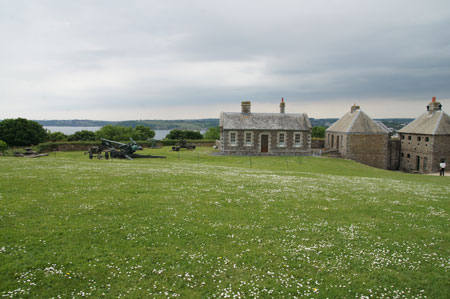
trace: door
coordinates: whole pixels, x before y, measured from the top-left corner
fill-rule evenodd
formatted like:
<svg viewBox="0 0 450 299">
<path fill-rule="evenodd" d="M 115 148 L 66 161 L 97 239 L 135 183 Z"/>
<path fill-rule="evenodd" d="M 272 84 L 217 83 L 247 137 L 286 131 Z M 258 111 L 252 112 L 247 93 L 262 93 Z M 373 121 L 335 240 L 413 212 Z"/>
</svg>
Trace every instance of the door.
<svg viewBox="0 0 450 299">
<path fill-rule="evenodd" d="M 267 153 L 268 151 L 268 146 L 269 144 L 268 139 L 268 135 L 261 135 L 261 152 L 263 153 Z"/>
<path fill-rule="evenodd" d="M 416 171 L 419 171 L 420 169 L 420 156 L 416 156 Z"/>
</svg>

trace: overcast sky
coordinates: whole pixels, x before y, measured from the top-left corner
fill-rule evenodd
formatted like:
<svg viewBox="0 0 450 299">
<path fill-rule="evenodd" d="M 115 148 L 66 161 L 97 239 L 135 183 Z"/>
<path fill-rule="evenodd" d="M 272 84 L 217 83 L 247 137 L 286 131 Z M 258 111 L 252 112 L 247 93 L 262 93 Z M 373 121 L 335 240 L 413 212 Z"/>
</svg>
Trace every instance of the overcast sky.
<svg viewBox="0 0 450 299">
<path fill-rule="evenodd" d="M 422 113 L 433 95 L 443 104 L 443 109 L 450 113 L 450 0 L 352 0 L 234 1 L 228 0 L 152 1 L 72 0 L 38 1 L 0 0 L 0 119 L 22 117 L 33 119 L 91 119 L 104 120 L 218 118 L 221 111 L 240 111 L 240 101 L 251 100 L 253 112 L 278 112 L 281 96 L 286 100 L 286 112 L 295 113 L 305 112 L 314 118 L 341 117 L 355 102 L 372 117 L 415 117 Z"/>
</svg>

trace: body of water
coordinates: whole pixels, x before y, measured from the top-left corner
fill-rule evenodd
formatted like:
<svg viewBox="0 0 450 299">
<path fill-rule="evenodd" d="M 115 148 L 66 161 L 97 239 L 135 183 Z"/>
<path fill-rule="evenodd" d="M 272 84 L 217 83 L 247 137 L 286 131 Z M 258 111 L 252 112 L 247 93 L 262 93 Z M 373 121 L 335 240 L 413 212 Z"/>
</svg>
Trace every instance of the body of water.
<svg viewBox="0 0 450 299">
<path fill-rule="evenodd" d="M 52 132 L 61 132 L 67 135 L 70 135 L 75 133 L 75 132 L 83 130 L 94 131 L 94 132 L 100 129 L 102 127 L 73 127 L 53 126 L 44 126 L 44 129 L 46 129 Z M 155 132 L 155 136 L 154 138 L 158 140 L 164 139 L 166 136 L 170 131 L 171 130 L 154 130 Z M 203 129 L 201 132 L 203 135 L 205 132 Z"/>
</svg>

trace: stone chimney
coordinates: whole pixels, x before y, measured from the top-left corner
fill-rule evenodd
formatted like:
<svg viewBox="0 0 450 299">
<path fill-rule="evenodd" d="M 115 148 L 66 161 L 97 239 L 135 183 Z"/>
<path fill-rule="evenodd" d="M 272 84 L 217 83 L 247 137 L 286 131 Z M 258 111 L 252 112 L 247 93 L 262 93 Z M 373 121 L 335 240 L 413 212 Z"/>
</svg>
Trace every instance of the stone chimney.
<svg viewBox="0 0 450 299">
<path fill-rule="evenodd" d="M 251 102 L 249 101 L 243 101 L 242 103 L 241 101 L 241 105 L 242 113 L 245 114 L 250 114 L 251 112 Z"/>
<path fill-rule="evenodd" d="M 360 109 L 360 106 L 357 106 L 355 103 L 351 108 L 351 113 L 355 112 L 355 111 Z"/>
<path fill-rule="evenodd" d="M 442 106 L 440 102 L 436 102 L 436 97 L 433 97 L 432 100 L 427 107 L 427 111 L 429 111 L 429 113 L 433 113 L 434 111 L 438 111 L 442 110 Z"/>
<path fill-rule="evenodd" d="M 285 105 L 284 98 L 281 99 L 280 108 L 280 112 L 281 114 L 285 114 Z"/>
</svg>

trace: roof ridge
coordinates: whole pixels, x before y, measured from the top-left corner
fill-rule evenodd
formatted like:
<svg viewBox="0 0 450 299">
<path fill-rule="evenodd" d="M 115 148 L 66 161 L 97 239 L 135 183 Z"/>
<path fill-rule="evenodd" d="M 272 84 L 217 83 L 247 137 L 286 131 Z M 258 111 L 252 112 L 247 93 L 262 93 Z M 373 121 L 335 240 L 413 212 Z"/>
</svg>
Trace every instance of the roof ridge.
<svg viewBox="0 0 450 299">
<path fill-rule="evenodd" d="M 442 110 L 439 117 L 439 118 L 433 131 L 432 130 L 432 135 L 436 135 L 436 132 L 439 127 L 444 114 L 443 112 L 442 114 Z"/>
<path fill-rule="evenodd" d="M 348 133 L 349 133 L 354 124 L 359 117 L 360 117 L 361 111 L 360 109 L 357 110 L 357 114 L 354 118 L 349 126 L 345 132 Z"/>
</svg>

